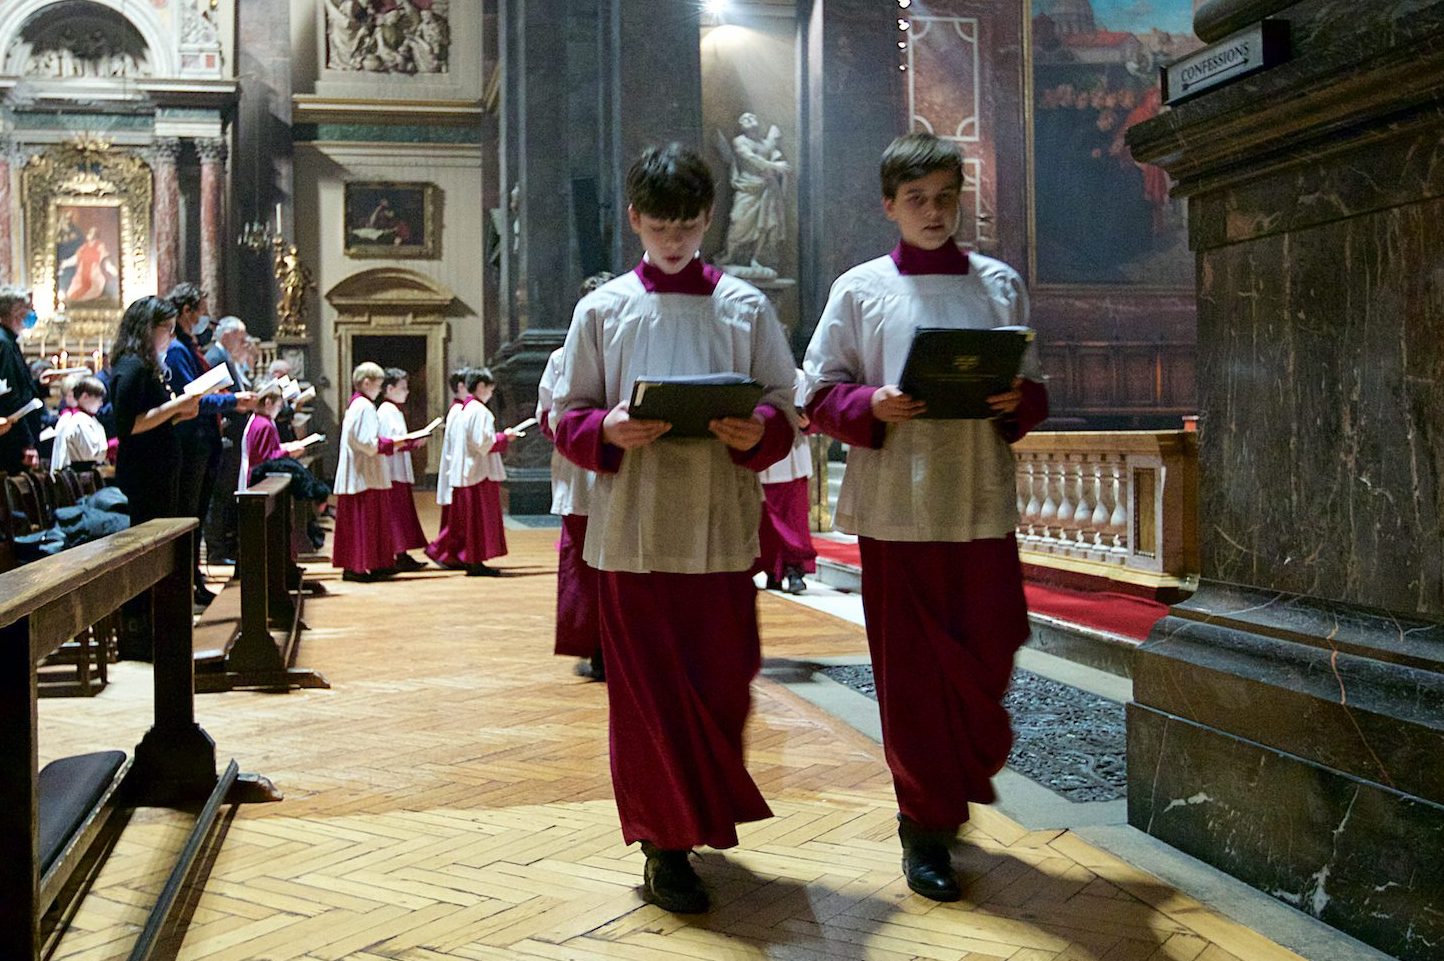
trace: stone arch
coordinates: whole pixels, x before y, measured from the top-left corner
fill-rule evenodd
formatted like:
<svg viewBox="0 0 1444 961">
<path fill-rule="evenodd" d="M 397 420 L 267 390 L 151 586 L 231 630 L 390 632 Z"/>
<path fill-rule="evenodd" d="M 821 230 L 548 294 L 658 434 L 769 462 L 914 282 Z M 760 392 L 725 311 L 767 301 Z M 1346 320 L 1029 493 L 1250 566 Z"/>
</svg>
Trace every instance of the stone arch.
<svg viewBox="0 0 1444 961">
<path fill-rule="evenodd" d="M 0 5 L 0 51 L 6 55 L 21 39 L 23 30 L 38 16 L 44 16 L 48 8 L 74 3 L 80 3 L 101 8 L 119 16 L 137 30 L 146 46 L 152 77 L 174 77 L 180 74 L 178 48 L 173 36 L 151 5 L 130 0 L 12 0 Z"/>
</svg>

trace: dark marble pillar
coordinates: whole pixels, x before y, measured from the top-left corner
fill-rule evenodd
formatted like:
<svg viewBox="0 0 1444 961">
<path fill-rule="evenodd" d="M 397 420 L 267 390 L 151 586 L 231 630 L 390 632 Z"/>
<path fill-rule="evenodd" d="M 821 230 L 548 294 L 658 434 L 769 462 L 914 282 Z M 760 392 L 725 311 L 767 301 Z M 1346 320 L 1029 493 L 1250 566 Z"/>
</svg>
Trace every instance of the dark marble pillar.
<svg viewBox="0 0 1444 961">
<path fill-rule="evenodd" d="M 904 74 L 897 67 L 897 5 L 873 0 L 805 0 L 799 6 L 801 97 L 800 110 L 801 156 L 799 165 L 800 321 L 793 335 L 794 348 L 805 349 L 835 278 L 854 265 L 886 253 L 896 242 L 896 230 L 882 215 L 878 165 L 883 149 L 906 130 Z"/>
<path fill-rule="evenodd" d="M 1200 518 L 1203 585 L 1192 600 L 1174 609 L 1138 654 L 1129 713 L 1129 822 L 1404 960 L 1437 959 L 1444 941 L 1444 874 L 1436 867 L 1444 838 L 1444 479 L 1444 203 L 1444 2 L 1366 4 L 1217 0 L 1199 8 L 1199 34 L 1214 38 L 1266 13 L 1291 23 L 1293 61 L 1204 95 L 1131 132 L 1134 157 L 1167 168 L 1189 200 L 1191 240 L 1199 261 Z"/>
<path fill-rule="evenodd" d="M 293 222 L 292 200 L 293 178 L 291 3 L 287 0 L 249 0 L 236 6 L 236 74 L 244 79 L 234 122 L 234 152 L 230 160 L 233 197 L 232 224 L 259 222 L 274 225 L 276 203 L 282 203 L 287 225 Z M 252 331 L 262 337 L 274 335 L 276 294 L 269 248 L 256 252 L 239 250 L 219 268 L 226 273 L 233 312 L 245 319 Z M 234 238 L 223 238 L 224 249 L 236 249 L 226 241 Z M 294 241 L 294 233 L 288 229 L 285 235 Z"/>
</svg>

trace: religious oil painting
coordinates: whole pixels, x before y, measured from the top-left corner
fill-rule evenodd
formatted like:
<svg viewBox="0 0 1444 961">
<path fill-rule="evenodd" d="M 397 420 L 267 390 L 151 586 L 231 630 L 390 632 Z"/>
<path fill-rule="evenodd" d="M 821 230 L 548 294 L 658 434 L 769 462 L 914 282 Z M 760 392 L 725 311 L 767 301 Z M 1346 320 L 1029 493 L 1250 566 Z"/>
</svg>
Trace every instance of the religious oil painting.
<svg viewBox="0 0 1444 961">
<path fill-rule="evenodd" d="M 54 249 L 56 310 L 62 313 L 75 310 L 116 308 L 121 305 L 122 209 L 119 204 L 100 204 L 68 203 L 61 199 L 54 207 Z"/>
<path fill-rule="evenodd" d="M 1161 113 L 1159 67 L 1203 46 L 1193 33 L 1194 0 L 1032 0 L 1033 219 L 1036 257 L 1034 284 L 1192 288 L 1194 261 L 1187 247 L 1184 203 L 1170 198 L 1170 179 L 1162 169 L 1134 161 L 1125 143 L 1129 129 Z"/>
<path fill-rule="evenodd" d="M 345 255 L 357 258 L 434 258 L 439 256 L 437 195 L 438 187 L 429 183 L 375 182 L 354 182 L 344 185 Z"/>
</svg>

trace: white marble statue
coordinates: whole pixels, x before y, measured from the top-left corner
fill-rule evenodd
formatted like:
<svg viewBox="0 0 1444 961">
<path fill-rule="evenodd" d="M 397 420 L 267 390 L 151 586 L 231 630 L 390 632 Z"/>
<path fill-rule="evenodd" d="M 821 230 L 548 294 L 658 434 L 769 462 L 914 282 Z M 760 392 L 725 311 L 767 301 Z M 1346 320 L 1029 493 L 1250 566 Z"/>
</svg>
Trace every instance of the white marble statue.
<svg viewBox="0 0 1444 961">
<path fill-rule="evenodd" d="M 778 259 L 785 232 L 787 191 L 792 170 L 779 148 L 781 133 L 776 125 L 771 126 L 765 137 L 760 135 L 761 125 L 755 114 L 747 112 L 737 120 L 742 133 L 730 141 L 719 131 L 718 142 L 730 165 L 730 182 L 733 192 L 725 249 L 720 258 L 723 269 L 745 279 L 766 281 L 776 279 Z"/>
<path fill-rule="evenodd" d="M 360 0 L 325 0 L 327 46 L 326 65 L 327 69 L 398 74 L 435 74 L 448 72 L 450 39 L 449 0 L 401 0 L 385 9 L 378 9 Z"/>
</svg>

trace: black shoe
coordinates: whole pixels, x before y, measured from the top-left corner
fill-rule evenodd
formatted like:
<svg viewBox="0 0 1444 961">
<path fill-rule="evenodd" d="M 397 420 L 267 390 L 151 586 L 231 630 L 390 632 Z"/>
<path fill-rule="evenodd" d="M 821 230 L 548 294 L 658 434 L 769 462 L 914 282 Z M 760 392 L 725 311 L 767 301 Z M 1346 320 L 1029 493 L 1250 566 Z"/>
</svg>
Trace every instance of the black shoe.
<svg viewBox="0 0 1444 961">
<path fill-rule="evenodd" d="M 673 914 L 693 914 L 707 912 L 710 907 L 710 899 L 689 861 L 690 850 L 663 850 L 644 840 L 642 847 L 646 860 L 644 871 L 644 899 Z"/>
<path fill-rule="evenodd" d="M 477 564 L 471 564 L 466 566 L 466 576 L 471 577 L 480 576 L 497 577 L 501 576 L 501 572 L 497 569 L 489 567 L 482 562 Z"/>
<path fill-rule="evenodd" d="M 396 555 L 394 566 L 396 570 L 404 572 L 416 571 L 425 569 L 426 565 L 416 560 L 408 554 L 403 552 Z"/>
<path fill-rule="evenodd" d="M 784 590 L 788 593 L 794 595 L 799 595 L 806 591 L 807 586 L 802 574 L 800 571 L 793 570 L 788 572 L 786 576 L 786 584 Z"/>
<path fill-rule="evenodd" d="M 382 580 L 390 578 L 396 575 L 399 570 L 395 567 L 390 567 L 375 570 L 370 572 L 371 577 L 375 580 Z"/>
<path fill-rule="evenodd" d="M 777 578 L 769 574 L 766 578 L 764 590 L 778 591 L 782 590 L 782 582 Z"/>
<path fill-rule="evenodd" d="M 956 835 L 956 831 L 938 831 L 925 829 L 901 813 L 898 817 L 900 838 L 903 850 L 902 867 L 909 888 L 919 895 L 938 902 L 954 902 L 962 897 L 960 884 L 952 867 L 949 847 Z"/>
<path fill-rule="evenodd" d="M 193 600 L 196 607 L 204 608 L 208 606 L 215 600 L 217 595 L 201 584 L 194 587 Z"/>
<path fill-rule="evenodd" d="M 343 570 L 342 580 L 348 582 L 370 583 L 374 582 L 378 579 L 374 573 L 348 570 Z"/>
</svg>

